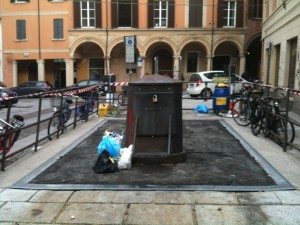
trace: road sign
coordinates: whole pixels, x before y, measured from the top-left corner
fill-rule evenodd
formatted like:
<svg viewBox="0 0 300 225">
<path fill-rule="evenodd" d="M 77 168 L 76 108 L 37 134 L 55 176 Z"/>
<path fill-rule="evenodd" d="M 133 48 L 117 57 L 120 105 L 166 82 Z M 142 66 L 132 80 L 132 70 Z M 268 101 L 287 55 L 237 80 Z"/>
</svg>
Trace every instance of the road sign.
<svg viewBox="0 0 300 225">
<path fill-rule="evenodd" d="M 136 37 L 134 36 L 125 36 L 125 53 L 126 63 L 135 63 L 135 54 L 136 40 L 135 42 Z"/>
</svg>

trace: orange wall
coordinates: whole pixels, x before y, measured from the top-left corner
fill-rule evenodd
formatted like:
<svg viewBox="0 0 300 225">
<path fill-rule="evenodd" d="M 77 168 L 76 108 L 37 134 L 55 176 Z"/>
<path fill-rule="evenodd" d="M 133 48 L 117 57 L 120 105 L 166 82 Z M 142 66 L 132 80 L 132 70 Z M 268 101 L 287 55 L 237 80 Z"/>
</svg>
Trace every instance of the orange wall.
<svg viewBox="0 0 300 225">
<path fill-rule="evenodd" d="M 139 28 L 142 29 L 147 29 L 148 27 L 147 21 L 148 17 L 148 10 L 147 6 L 148 0 L 139 0 Z"/>
<path fill-rule="evenodd" d="M 185 26 L 185 0 L 176 0 L 175 3 L 175 28 L 184 28 Z M 178 16 L 179 15 L 181 16 Z"/>
<path fill-rule="evenodd" d="M 3 34 L 3 52 L 12 50 L 18 53 L 13 53 L 12 59 L 35 59 L 39 58 L 37 49 L 39 49 L 38 16 L 38 7 L 37 0 L 32 0 L 29 4 L 13 4 L 8 1 L 1 1 L 2 22 Z M 68 40 L 68 29 L 70 29 L 70 17 L 67 12 L 72 12 L 72 5 L 70 1 L 58 3 L 52 3 L 45 0 L 40 0 L 40 34 L 41 40 L 40 45 L 42 50 L 47 50 L 42 54 L 42 58 L 46 59 L 49 58 L 64 58 L 68 57 L 68 54 L 64 53 L 46 53 L 49 49 L 68 49 L 69 45 Z M 57 40 L 53 41 L 53 19 L 64 19 L 64 40 Z M 16 20 L 26 20 L 26 41 L 16 41 Z M 28 57 L 23 56 L 23 52 L 31 52 Z M 61 54 L 61 56 L 57 56 Z"/>
</svg>

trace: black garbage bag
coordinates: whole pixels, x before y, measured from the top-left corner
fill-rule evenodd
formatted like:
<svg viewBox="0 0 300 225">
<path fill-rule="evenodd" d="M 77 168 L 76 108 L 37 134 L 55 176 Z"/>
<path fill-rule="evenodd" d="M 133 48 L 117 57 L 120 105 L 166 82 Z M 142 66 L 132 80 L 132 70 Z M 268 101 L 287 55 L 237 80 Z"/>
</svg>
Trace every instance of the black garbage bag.
<svg viewBox="0 0 300 225">
<path fill-rule="evenodd" d="M 94 172 L 97 173 L 102 173 L 115 172 L 119 171 L 118 167 L 118 163 L 112 158 L 110 154 L 107 150 L 103 150 L 101 154 L 98 157 L 95 165 L 93 168 Z"/>
</svg>

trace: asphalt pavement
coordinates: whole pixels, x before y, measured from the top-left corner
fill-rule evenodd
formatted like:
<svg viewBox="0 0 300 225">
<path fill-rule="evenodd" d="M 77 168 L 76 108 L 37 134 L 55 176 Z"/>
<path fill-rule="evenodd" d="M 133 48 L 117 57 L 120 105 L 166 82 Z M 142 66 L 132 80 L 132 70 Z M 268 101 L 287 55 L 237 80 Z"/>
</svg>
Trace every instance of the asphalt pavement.
<svg viewBox="0 0 300 225">
<path fill-rule="evenodd" d="M 213 113 L 205 114 L 196 114 L 191 110 L 184 110 L 183 115 L 183 120 L 223 120 L 232 129 L 239 134 L 242 140 L 250 145 L 277 171 L 294 187 L 290 190 L 250 191 L 206 191 L 202 190 L 190 191 L 135 191 L 113 190 L 95 190 L 91 189 L 79 190 L 72 190 L 24 189 L 11 188 L 12 186 L 33 171 L 40 173 L 35 170 L 67 148 L 71 148 L 86 134 L 92 129 L 102 124 L 106 120 L 115 118 L 93 117 L 86 123 L 81 123 L 78 128 L 71 130 L 58 139 L 47 143 L 35 152 L 28 154 L 7 167 L 5 172 L 0 171 L 0 225 L 25 224 L 135 224 L 139 225 L 144 224 L 194 224 L 214 224 L 249 224 L 296 225 L 300 224 L 300 152 L 290 148 L 285 153 L 280 146 L 269 139 L 260 136 L 256 137 L 252 135 L 249 127 L 238 126 L 231 118 L 217 116 Z M 192 100 L 186 100 L 183 104 L 183 108 L 193 108 L 199 103 Z M 203 102 L 211 107 L 211 102 Z"/>
</svg>

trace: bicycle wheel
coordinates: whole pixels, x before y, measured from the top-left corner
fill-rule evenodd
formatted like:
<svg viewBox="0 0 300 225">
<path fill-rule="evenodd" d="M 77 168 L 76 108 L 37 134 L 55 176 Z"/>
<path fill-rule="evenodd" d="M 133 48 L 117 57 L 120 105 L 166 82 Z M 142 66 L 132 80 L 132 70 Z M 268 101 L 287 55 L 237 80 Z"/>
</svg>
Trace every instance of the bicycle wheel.
<svg viewBox="0 0 300 225">
<path fill-rule="evenodd" d="M 263 116 L 263 110 L 262 105 L 258 103 L 259 104 L 255 105 L 253 111 L 252 109 L 251 117 L 250 122 L 251 120 L 251 128 L 253 135 L 257 136 L 260 132 L 262 128 Z"/>
<path fill-rule="evenodd" d="M 59 111 L 58 111 L 53 114 L 51 119 L 49 120 L 48 127 L 48 136 L 49 140 L 52 140 L 57 134 L 57 132 L 60 136 L 63 132 L 63 128 L 64 124 L 63 121 L 63 117 L 62 119 Z"/>
<path fill-rule="evenodd" d="M 21 130 L 19 130 L 19 129 L 15 131 L 12 136 L 13 136 L 12 139 L 12 145 L 18 140 Z"/>
<path fill-rule="evenodd" d="M 267 119 L 265 115 L 262 120 L 263 120 L 262 123 L 262 130 L 265 138 L 269 137 L 270 134 L 271 120 L 270 118 Z"/>
<path fill-rule="evenodd" d="M 274 126 L 274 131 L 278 136 L 281 142 L 283 142 L 284 138 L 285 127 L 284 125 L 285 119 L 280 118 L 278 119 L 277 120 L 275 128 Z M 291 122 L 287 122 L 287 141 L 288 143 L 292 143 L 294 141 L 295 135 L 295 130 L 294 126 Z"/>
<path fill-rule="evenodd" d="M 13 144 L 12 139 L 12 135 L 11 131 L 8 131 L 8 135 L 7 133 L 3 138 L 0 139 L 1 143 L 1 148 L 0 148 L 4 153 L 8 153 L 12 147 Z"/>
<path fill-rule="evenodd" d="M 126 95 L 125 95 L 122 93 L 120 93 L 117 97 L 117 98 L 119 105 L 124 106 L 128 105 L 127 104 L 127 99 Z"/>
<path fill-rule="evenodd" d="M 243 126 L 248 126 L 250 123 L 250 115 L 251 111 L 250 107 L 245 99 L 239 99 L 234 102 L 231 110 L 232 116 L 235 122 L 240 125 Z"/>
</svg>

